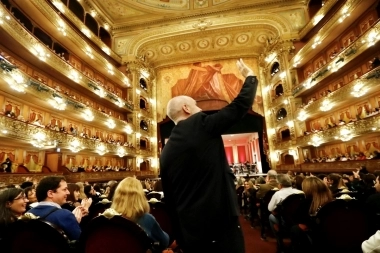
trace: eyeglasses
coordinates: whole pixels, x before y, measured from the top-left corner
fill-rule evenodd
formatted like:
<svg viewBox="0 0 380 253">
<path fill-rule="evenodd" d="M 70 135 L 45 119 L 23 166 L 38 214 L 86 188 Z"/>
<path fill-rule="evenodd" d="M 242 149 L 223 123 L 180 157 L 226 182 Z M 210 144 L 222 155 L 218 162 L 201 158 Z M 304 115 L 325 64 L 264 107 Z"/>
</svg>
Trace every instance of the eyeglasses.
<svg viewBox="0 0 380 253">
<path fill-rule="evenodd" d="M 20 199 L 27 200 L 28 198 L 24 195 L 22 195 L 17 197 L 13 200 L 19 200 Z"/>
</svg>

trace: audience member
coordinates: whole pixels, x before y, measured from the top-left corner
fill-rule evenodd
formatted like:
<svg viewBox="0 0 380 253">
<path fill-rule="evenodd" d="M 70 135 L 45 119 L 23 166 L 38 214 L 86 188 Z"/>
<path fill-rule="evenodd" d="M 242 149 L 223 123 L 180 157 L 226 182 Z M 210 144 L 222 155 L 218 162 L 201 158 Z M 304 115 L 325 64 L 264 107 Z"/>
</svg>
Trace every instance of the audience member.
<svg viewBox="0 0 380 253">
<path fill-rule="evenodd" d="M 1 241 L 7 231 L 7 227 L 13 222 L 17 220 L 17 218 L 24 214 L 28 200 L 23 190 L 18 188 L 8 188 L 0 192 L 0 246 L 2 246 Z"/>
<path fill-rule="evenodd" d="M 168 234 L 163 231 L 160 226 L 155 219 L 149 212 L 150 208 L 144 193 L 141 182 L 135 178 L 129 177 L 122 180 L 117 187 L 114 194 L 112 203 L 111 208 L 125 217 L 135 222 L 141 226 L 151 239 L 155 242 L 159 242 L 162 249 L 166 248 L 169 243 L 169 238 Z"/>
<path fill-rule="evenodd" d="M 36 196 L 36 191 L 33 187 L 29 186 L 31 187 L 27 187 L 24 189 L 25 195 L 28 198 L 29 202 L 27 204 L 27 210 L 31 210 L 30 209 L 35 207 L 39 204 L 38 203 Z"/>
<path fill-rule="evenodd" d="M 68 190 L 66 181 L 64 177 L 58 176 L 47 176 L 40 181 L 36 189 L 37 200 L 40 201 L 38 205 L 30 210 L 28 212 L 33 214 L 54 224 L 62 229 L 66 234 L 70 240 L 78 240 L 81 233 L 81 230 L 79 226 L 82 216 L 83 207 L 77 207 L 71 212 L 65 209 L 62 209 L 61 206 L 66 202 L 66 198 L 70 193 Z"/>
<path fill-rule="evenodd" d="M 257 190 L 256 197 L 258 199 L 260 199 L 264 197 L 266 193 L 273 189 L 278 187 L 277 176 L 277 172 L 274 170 L 269 170 L 267 173 L 266 180 L 265 178 L 266 183 L 264 184 L 259 185 L 258 192 Z"/>
</svg>

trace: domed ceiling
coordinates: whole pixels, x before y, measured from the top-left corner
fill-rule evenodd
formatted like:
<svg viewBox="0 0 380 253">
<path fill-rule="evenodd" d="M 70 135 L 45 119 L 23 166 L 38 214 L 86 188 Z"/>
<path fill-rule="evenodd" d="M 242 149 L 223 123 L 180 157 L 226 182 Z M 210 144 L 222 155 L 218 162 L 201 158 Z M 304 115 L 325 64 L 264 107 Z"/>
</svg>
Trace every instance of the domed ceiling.
<svg viewBox="0 0 380 253">
<path fill-rule="evenodd" d="M 133 0 L 85 0 L 85 4 L 100 14 L 103 20 L 111 26 L 113 38 L 113 50 L 121 56 L 125 62 L 136 56 L 142 57 L 156 67 L 165 66 L 188 62 L 259 55 L 270 41 L 278 38 L 287 39 L 297 39 L 299 32 L 308 21 L 307 12 L 307 6 L 308 0 Z"/>
</svg>

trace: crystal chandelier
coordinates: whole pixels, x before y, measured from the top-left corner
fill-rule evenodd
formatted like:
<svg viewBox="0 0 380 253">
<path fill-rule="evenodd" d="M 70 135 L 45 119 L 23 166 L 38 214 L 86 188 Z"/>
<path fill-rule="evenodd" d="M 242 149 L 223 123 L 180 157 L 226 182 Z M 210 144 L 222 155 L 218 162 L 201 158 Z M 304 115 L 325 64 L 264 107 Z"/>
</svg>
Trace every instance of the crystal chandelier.
<svg viewBox="0 0 380 253">
<path fill-rule="evenodd" d="M 311 139 L 311 141 L 307 143 L 310 145 L 314 145 L 313 146 L 317 147 L 321 145 L 323 141 L 322 140 L 319 136 L 314 135 Z"/>
</svg>

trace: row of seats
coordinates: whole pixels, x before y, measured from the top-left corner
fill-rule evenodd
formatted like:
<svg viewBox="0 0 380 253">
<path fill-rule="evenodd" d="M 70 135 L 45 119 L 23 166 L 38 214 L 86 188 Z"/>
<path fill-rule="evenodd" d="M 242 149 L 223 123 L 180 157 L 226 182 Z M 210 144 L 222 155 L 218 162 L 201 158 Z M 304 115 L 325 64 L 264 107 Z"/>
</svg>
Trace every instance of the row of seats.
<svg viewBox="0 0 380 253">
<path fill-rule="evenodd" d="M 145 253 L 149 249 L 155 249 L 160 247 L 149 238 L 145 231 L 136 223 L 128 219 L 118 215 L 111 217 L 107 217 L 103 215 L 99 215 L 107 206 L 106 204 L 102 210 L 101 205 L 96 209 L 97 215 L 93 213 L 91 215 L 95 216 L 84 227 L 79 241 L 74 242 L 70 242 L 64 232 L 53 224 L 44 220 L 36 219 L 22 219 L 15 222 L 10 225 L 9 232 L 4 240 L 4 246 L 5 252 L 19 253 L 32 252 L 67 253 L 117 253 L 121 252 L 126 253 Z M 151 213 L 159 223 L 164 231 L 168 233 L 171 238 L 172 243 L 172 229 L 168 214 L 164 203 L 158 202 L 156 203 L 150 203 L 151 207 Z"/>
</svg>

